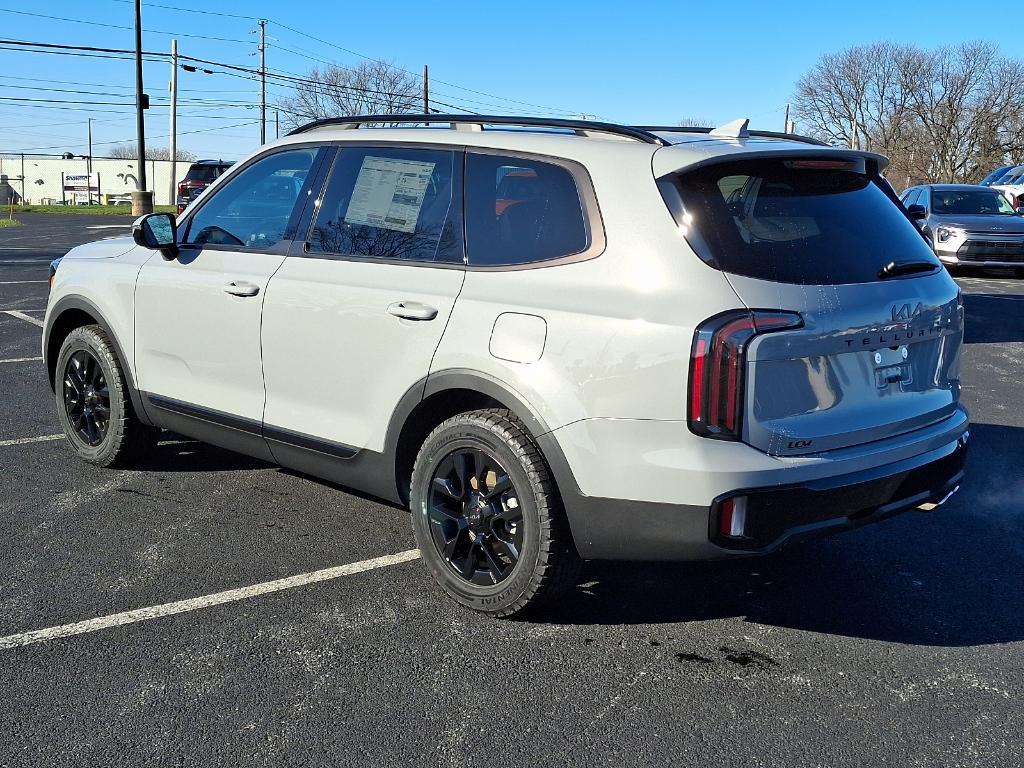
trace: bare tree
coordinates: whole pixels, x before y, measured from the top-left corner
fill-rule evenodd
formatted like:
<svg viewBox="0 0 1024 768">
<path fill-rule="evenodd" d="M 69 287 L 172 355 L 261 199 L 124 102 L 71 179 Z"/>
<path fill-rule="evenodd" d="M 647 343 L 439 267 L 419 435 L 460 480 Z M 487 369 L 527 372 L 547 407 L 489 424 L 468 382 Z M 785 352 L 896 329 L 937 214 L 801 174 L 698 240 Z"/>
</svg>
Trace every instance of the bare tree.
<svg viewBox="0 0 1024 768">
<path fill-rule="evenodd" d="M 679 127 L 692 128 L 703 128 L 714 127 L 714 123 L 715 122 L 699 118 L 685 117 L 676 122 Z"/>
<path fill-rule="evenodd" d="M 135 144 L 121 144 L 113 147 L 107 152 L 107 157 L 117 159 L 134 160 L 138 158 L 138 152 Z M 160 147 L 146 147 L 146 160 L 170 160 L 169 149 Z M 176 160 L 190 162 L 198 159 L 195 154 L 187 150 L 176 149 Z"/>
<path fill-rule="evenodd" d="M 1024 63 L 1001 56 L 994 44 L 973 43 L 927 51 L 908 45 L 883 42 L 851 48 L 824 56 L 797 84 L 794 114 L 808 132 L 836 144 L 875 151 L 889 156 L 892 161 L 888 175 L 895 183 L 906 184 L 933 181 L 968 181 L 977 179 L 995 165 L 1024 150 L 1018 129 L 1024 119 Z"/>
<path fill-rule="evenodd" d="M 391 62 L 374 60 L 363 62 L 353 68 L 331 65 L 323 69 L 312 69 L 305 78 L 308 82 L 297 85 L 293 95 L 280 101 L 283 121 L 292 127 L 317 119 L 352 116 L 364 114 L 396 114 L 421 112 L 421 84 L 418 77 Z"/>
</svg>

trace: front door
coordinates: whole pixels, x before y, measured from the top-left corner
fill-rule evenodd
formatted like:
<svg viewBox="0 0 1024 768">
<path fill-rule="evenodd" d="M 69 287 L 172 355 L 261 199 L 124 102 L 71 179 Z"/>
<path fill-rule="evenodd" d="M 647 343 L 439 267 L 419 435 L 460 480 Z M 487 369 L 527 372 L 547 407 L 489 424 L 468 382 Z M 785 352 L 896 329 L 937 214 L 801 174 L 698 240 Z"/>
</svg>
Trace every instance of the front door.
<svg viewBox="0 0 1024 768">
<path fill-rule="evenodd" d="M 243 168 L 216 188 L 198 210 L 181 224 L 179 257 L 169 261 L 156 254 L 142 267 L 135 290 L 136 364 L 139 386 L 153 406 L 259 435 L 265 398 L 262 371 L 260 337 L 261 313 L 269 281 L 284 261 L 297 209 L 308 191 L 306 182 L 318 153 L 316 148 L 305 147 L 268 154 Z"/>
</svg>

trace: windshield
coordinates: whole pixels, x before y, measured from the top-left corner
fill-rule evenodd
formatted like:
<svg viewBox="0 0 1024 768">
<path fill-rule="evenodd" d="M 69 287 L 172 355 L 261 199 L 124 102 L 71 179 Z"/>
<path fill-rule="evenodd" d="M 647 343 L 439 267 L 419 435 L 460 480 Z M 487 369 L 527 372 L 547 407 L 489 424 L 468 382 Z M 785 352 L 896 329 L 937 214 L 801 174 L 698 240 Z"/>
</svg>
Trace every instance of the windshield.
<svg viewBox="0 0 1024 768">
<path fill-rule="evenodd" d="M 956 190 L 950 191 L 932 190 L 932 212 L 941 215 L 1015 215 L 1015 211 L 1003 195 L 995 191 L 981 190 Z"/>
<path fill-rule="evenodd" d="M 854 170 L 811 166 L 807 163 L 774 159 L 720 163 L 681 174 L 677 179 L 685 211 L 693 220 L 687 239 L 704 261 L 727 272 L 777 282 L 815 285 L 877 281 L 880 270 L 890 262 L 921 261 L 940 265 L 921 235 L 894 200 L 880 187 L 882 182 Z"/>
<path fill-rule="evenodd" d="M 985 186 L 990 186 L 995 183 L 1001 178 L 1006 175 L 1012 170 L 1013 166 L 1004 166 L 993 171 L 980 181 L 978 185 Z"/>
<path fill-rule="evenodd" d="M 994 185 L 1005 185 L 1014 183 L 1021 177 L 1022 173 L 1021 168 L 1015 168 L 1010 171 L 997 178 L 993 184 Z"/>
</svg>

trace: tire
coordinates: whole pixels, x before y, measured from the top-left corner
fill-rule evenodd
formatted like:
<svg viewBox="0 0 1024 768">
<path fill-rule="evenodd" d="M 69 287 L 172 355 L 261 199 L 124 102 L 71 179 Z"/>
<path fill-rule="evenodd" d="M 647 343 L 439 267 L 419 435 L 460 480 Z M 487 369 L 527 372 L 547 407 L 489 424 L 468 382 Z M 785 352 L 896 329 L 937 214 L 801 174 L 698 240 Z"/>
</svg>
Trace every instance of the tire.
<svg viewBox="0 0 1024 768">
<path fill-rule="evenodd" d="M 55 396 L 58 415 L 68 441 L 77 456 L 93 464 L 104 467 L 122 467 L 139 463 L 156 444 L 160 430 L 142 423 L 134 412 L 125 375 L 109 338 L 103 329 L 95 325 L 75 328 L 62 343 L 55 369 Z"/>
<path fill-rule="evenodd" d="M 416 543 L 434 579 L 447 595 L 462 605 L 493 617 L 509 617 L 559 596 L 575 584 L 580 564 L 551 474 L 539 448 L 524 426 L 506 409 L 486 409 L 459 414 L 438 425 L 426 439 L 416 459 L 411 484 L 412 523 Z"/>
</svg>

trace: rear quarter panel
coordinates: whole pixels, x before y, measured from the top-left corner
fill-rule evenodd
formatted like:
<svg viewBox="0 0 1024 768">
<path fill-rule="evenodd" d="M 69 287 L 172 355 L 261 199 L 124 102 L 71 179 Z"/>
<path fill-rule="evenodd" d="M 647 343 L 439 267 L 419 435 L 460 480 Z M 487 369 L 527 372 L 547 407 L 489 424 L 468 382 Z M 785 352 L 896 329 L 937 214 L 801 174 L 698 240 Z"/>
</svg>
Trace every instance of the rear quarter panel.
<svg viewBox="0 0 1024 768">
<path fill-rule="evenodd" d="M 470 270 L 432 364 L 431 372 L 469 368 L 497 379 L 516 390 L 551 429 L 586 418 L 684 420 L 690 346 L 695 325 L 708 316 L 741 304 L 722 274 L 702 263 L 683 241 L 654 183 L 649 155 L 632 163 L 600 162 L 596 157 L 587 162 L 600 209 L 606 240 L 605 252 L 587 261 L 496 271 Z M 492 335 L 498 315 L 508 312 L 539 316 L 546 322 L 546 337 L 540 359 L 530 362 L 513 362 L 493 355 Z"/>
</svg>

